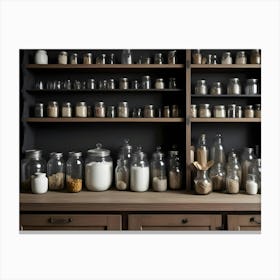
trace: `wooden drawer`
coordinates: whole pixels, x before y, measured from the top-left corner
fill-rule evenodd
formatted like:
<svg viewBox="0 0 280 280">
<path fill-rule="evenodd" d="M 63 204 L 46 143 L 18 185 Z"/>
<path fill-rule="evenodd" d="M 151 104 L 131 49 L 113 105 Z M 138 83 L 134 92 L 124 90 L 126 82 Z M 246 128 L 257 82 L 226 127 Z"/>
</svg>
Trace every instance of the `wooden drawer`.
<svg viewBox="0 0 280 280">
<path fill-rule="evenodd" d="M 55 215 L 47 214 L 20 214 L 20 220 L 21 230 L 121 230 L 122 226 L 122 222 L 121 215 L 97 215 L 83 214 L 85 215 L 75 214 L 68 215 L 66 214 L 53 214 Z"/>
<path fill-rule="evenodd" d="M 227 216 L 228 226 L 228 230 L 236 231 L 241 230 L 261 231 L 261 215 L 229 215 Z"/>
<path fill-rule="evenodd" d="M 142 215 L 141 214 L 137 215 L 128 215 L 128 226 L 129 230 L 171 230 L 169 231 L 177 230 L 181 230 L 185 231 L 188 230 L 203 231 L 208 230 L 217 230 L 221 229 L 222 225 L 222 215 L 213 215 L 187 214 L 146 214 Z"/>
</svg>

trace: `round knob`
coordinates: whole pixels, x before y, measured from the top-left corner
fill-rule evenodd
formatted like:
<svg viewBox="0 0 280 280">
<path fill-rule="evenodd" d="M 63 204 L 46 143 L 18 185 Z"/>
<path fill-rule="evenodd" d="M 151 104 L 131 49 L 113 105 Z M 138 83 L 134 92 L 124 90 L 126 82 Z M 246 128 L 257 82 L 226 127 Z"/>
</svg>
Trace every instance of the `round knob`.
<svg viewBox="0 0 280 280">
<path fill-rule="evenodd" d="M 183 218 L 181 222 L 183 223 L 181 224 L 184 224 L 188 223 L 188 220 L 185 218 L 184 219 Z"/>
</svg>

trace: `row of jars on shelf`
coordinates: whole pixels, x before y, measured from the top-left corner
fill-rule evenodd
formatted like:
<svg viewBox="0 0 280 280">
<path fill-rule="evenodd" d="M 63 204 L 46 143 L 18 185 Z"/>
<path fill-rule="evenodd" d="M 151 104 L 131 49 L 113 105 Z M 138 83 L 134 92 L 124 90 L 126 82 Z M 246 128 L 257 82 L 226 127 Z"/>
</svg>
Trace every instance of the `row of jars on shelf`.
<svg viewBox="0 0 280 280">
<path fill-rule="evenodd" d="M 112 186 L 113 178 L 113 161 L 111 157 L 111 151 L 103 148 L 101 144 L 97 144 L 95 149 L 89 149 L 84 163 L 81 152 L 69 152 L 68 159 L 65 164 L 62 153 L 52 152 L 47 163 L 42 155 L 42 151 L 36 150 L 27 150 L 24 158 L 21 163 L 21 188 L 22 192 L 44 193 L 48 190 L 63 190 L 66 182 L 66 187 L 69 192 L 78 192 L 82 190 L 83 184 L 89 191 L 103 191 L 107 190 Z M 161 151 L 159 146 L 154 154 L 149 164 L 147 156 L 139 146 L 135 151 L 127 140 L 119 152 L 117 163 L 115 170 L 115 185 L 118 190 L 129 190 L 139 192 L 143 192 L 148 190 L 151 183 L 153 191 L 166 191 L 168 187 L 171 189 L 180 189 L 182 186 L 182 172 L 179 152 L 176 150 L 169 151 L 169 157 L 165 161 L 165 155 Z"/>
<path fill-rule="evenodd" d="M 104 117 L 113 118 L 117 117 L 122 118 L 126 118 L 130 117 L 141 118 L 141 117 L 148 118 L 160 117 L 169 118 L 176 118 L 180 116 L 180 111 L 178 105 L 166 105 L 161 108 L 156 108 L 153 104 L 146 105 L 143 107 L 134 107 L 131 113 L 128 102 L 119 102 L 118 107 L 113 106 L 111 105 L 106 107 L 104 101 L 96 102 L 93 108 L 84 101 L 76 103 L 75 110 L 75 115 L 71 102 L 64 102 L 61 108 L 61 112 L 57 101 L 49 101 L 46 111 L 44 103 L 36 103 L 34 109 L 34 116 L 39 118 L 44 117 L 56 118 L 60 116 L 66 118 L 77 117 L 84 118 L 89 117 L 106 118 Z"/>
<path fill-rule="evenodd" d="M 215 53 L 213 54 L 203 55 L 200 50 L 193 51 L 192 58 L 194 64 L 233 64 L 233 58 L 231 54 L 231 52 L 225 52 L 223 53 L 221 58 L 218 58 L 216 54 Z M 239 51 L 236 53 L 235 60 L 235 64 L 247 64 L 249 60 L 250 65 L 251 64 L 260 64 L 261 62 L 261 55 L 259 50 L 255 49 L 250 52 L 250 57 L 249 55 L 250 60 L 246 57 L 248 56 L 245 51 Z"/>
<path fill-rule="evenodd" d="M 191 114 L 191 118 L 212 118 L 210 117 L 219 118 L 243 118 L 241 117 L 248 118 L 261 118 L 261 104 L 250 105 L 246 105 L 242 107 L 242 106 L 234 104 L 224 105 L 214 105 L 213 104 L 212 109 L 210 104 L 203 104 L 195 105 L 197 104 L 192 104 L 190 114 Z M 197 108 L 198 105 L 198 110 Z"/>
<path fill-rule="evenodd" d="M 208 194 L 213 191 L 224 191 L 233 194 L 238 193 L 242 190 L 245 190 L 249 194 L 256 194 L 261 191 L 261 159 L 256 156 L 253 148 L 244 148 L 241 157 L 241 162 L 240 164 L 238 153 L 233 149 L 229 154 L 226 162 L 226 157 L 222 142 L 222 136 L 219 134 L 216 135 L 214 142 L 210 149 L 208 148 L 206 140 L 206 135 L 202 134 L 199 139 L 196 151 L 193 145 L 191 152 L 191 162 L 195 161 L 199 163 L 201 167 L 198 169 L 192 168 L 194 178 L 194 187 L 197 194 Z M 214 163 L 212 167 L 208 168 L 209 162 L 208 160 L 212 160 Z"/>
<path fill-rule="evenodd" d="M 57 80 L 44 82 L 41 80 L 35 82 L 35 89 L 40 90 L 94 90 L 99 89 L 106 90 L 122 89 L 120 90 L 135 89 L 146 89 L 148 90 L 153 88 L 156 89 L 176 89 L 177 87 L 176 82 L 176 78 L 169 78 L 168 83 L 162 78 L 158 78 L 153 82 L 150 76 L 146 75 L 141 78 L 141 84 L 138 79 L 130 81 L 127 77 L 120 78 L 118 82 L 114 78 L 109 79 L 99 80 L 98 82 L 92 78 L 85 81 L 76 80 L 72 81 L 68 79 L 69 80 Z"/>
<path fill-rule="evenodd" d="M 201 80 L 197 80 L 196 83 L 194 90 L 196 95 L 206 95 L 210 93 L 210 95 L 220 95 L 225 94 L 224 88 L 221 82 L 219 81 L 212 83 L 211 87 L 210 88 L 210 92 L 206 81 L 206 80 L 202 79 Z M 228 82 L 226 89 L 226 93 L 229 95 L 241 95 L 242 93 L 242 86 L 240 81 L 239 78 L 230 78 Z M 259 94 L 259 90 L 258 79 L 247 79 L 244 88 L 244 93 L 247 95 L 254 95 Z"/>
<path fill-rule="evenodd" d="M 177 64 L 177 59 L 176 50 L 169 51 L 166 58 L 162 53 L 155 53 L 154 58 L 147 56 L 140 56 L 135 62 L 133 51 L 129 50 L 123 50 L 121 56 L 121 64 L 134 64 L 132 63 L 141 64 L 162 64 L 166 63 L 171 64 Z M 58 54 L 57 63 L 60 64 L 79 64 L 80 59 L 77 52 L 71 53 L 68 59 L 68 52 L 62 51 Z M 103 54 L 98 55 L 95 59 L 95 64 L 113 64 L 120 63 L 116 59 L 115 53 L 110 53 L 109 55 Z M 48 56 L 47 51 L 43 50 L 38 50 L 35 54 L 35 64 L 48 64 Z M 82 59 L 82 64 L 94 64 L 94 56 L 92 52 L 88 52 L 83 54 Z"/>
</svg>

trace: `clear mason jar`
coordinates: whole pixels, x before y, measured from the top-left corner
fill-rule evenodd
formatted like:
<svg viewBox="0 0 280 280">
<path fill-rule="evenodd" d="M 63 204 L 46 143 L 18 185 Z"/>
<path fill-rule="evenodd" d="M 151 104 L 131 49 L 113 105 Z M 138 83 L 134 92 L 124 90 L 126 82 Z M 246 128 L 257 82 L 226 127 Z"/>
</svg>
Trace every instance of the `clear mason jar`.
<svg viewBox="0 0 280 280">
<path fill-rule="evenodd" d="M 83 64 L 92 64 L 92 53 L 87 53 L 83 55 Z"/>
<path fill-rule="evenodd" d="M 123 190 L 128 190 L 129 188 L 129 169 L 128 162 L 123 158 L 125 157 L 120 157 L 117 161 L 117 165 L 115 169 L 115 184 L 117 189 L 122 191 Z"/>
<path fill-rule="evenodd" d="M 111 152 L 110 150 L 102 148 L 102 144 L 98 143 L 95 149 L 91 149 L 87 151 L 87 157 L 85 163 L 85 180 L 86 188 L 91 191 L 105 191 L 109 189 L 112 183 L 113 175 L 113 162 L 111 156 L 110 157 Z"/>
<path fill-rule="evenodd" d="M 64 104 L 63 102 L 62 111 L 62 117 L 64 117 L 71 118 L 72 116 L 72 107 L 70 102 L 65 102 Z"/>
<path fill-rule="evenodd" d="M 194 187 L 196 194 L 205 195 L 211 193 L 213 188 L 212 183 L 208 175 L 208 171 L 206 170 L 197 170 L 197 175 L 195 179 L 194 180 Z"/>
<path fill-rule="evenodd" d="M 144 118 L 154 118 L 155 116 L 155 110 L 153 105 L 145 105 L 144 108 Z"/>
<path fill-rule="evenodd" d="M 245 94 L 248 95 L 254 95 L 259 94 L 258 81 L 258 79 L 247 79 L 245 87 Z"/>
<path fill-rule="evenodd" d="M 226 116 L 226 110 L 224 105 L 215 105 L 214 108 L 213 113 L 214 111 L 214 117 L 217 118 L 225 118 Z"/>
<path fill-rule="evenodd" d="M 168 184 L 170 189 L 174 190 L 181 189 L 182 185 L 182 172 L 181 161 L 179 156 L 179 152 L 175 150 L 171 150 L 173 151 L 169 151 L 168 166 Z"/>
<path fill-rule="evenodd" d="M 76 53 L 72 53 L 70 57 L 70 64 L 78 64 L 78 54 Z"/>
<path fill-rule="evenodd" d="M 254 112 L 253 105 L 246 105 L 244 108 L 244 117 L 247 118 L 254 118 L 255 113 Z"/>
<path fill-rule="evenodd" d="M 37 50 L 35 54 L 35 64 L 48 64 L 48 56 L 46 51 L 44 50 Z"/>
<path fill-rule="evenodd" d="M 55 101 L 51 101 L 48 103 L 47 112 L 48 117 L 55 118 L 57 118 L 59 114 L 59 110 L 58 103 Z"/>
<path fill-rule="evenodd" d="M 102 54 L 96 58 L 96 64 L 106 64 L 106 54 Z"/>
<path fill-rule="evenodd" d="M 150 76 L 143 76 L 142 79 L 142 84 L 141 82 L 142 89 L 151 89 L 151 80 Z"/>
<path fill-rule="evenodd" d="M 154 64 L 163 64 L 163 57 L 162 53 L 156 53 L 154 57 Z"/>
<path fill-rule="evenodd" d="M 113 79 L 109 79 L 107 87 L 107 89 L 112 90 L 116 89 L 115 88 L 115 80 Z"/>
<path fill-rule="evenodd" d="M 227 117 L 230 118 L 236 118 L 236 104 L 229 104 L 228 106 L 227 113 Z"/>
<path fill-rule="evenodd" d="M 124 77 L 120 79 L 119 82 L 119 89 L 124 90 L 129 89 L 129 85 L 128 78 Z"/>
<path fill-rule="evenodd" d="M 129 116 L 129 111 L 128 102 L 119 102 L 118 109 L 118 117 L 121 118 L 128 118 Z"/>
<path fill-rule="evenodd" d="M 68 159 L 66 163 L 66 185 L 68 192 L 75 193 L 79 192 L 82 190 L 83 180 L 83 166 L 82 153 L 80 152 L 69 152 Z"/>
<path fill-rule="evenodd" d="M 153 191 L 159 191 L 159 192 L 168 190 L 167 189 L 167 185 L 166 166 L 164 153 L 161 152 L 161 147 L 157 147 L 157 149 L 155 153 L 153 153 L 151 163 L 150 165 L 151 169 L 151 180 Z"/>
<path fill-rule="evenodd" d="M 239 182 L 241 183 L 242 175 L 241 165 L 240 164 L 237 155 L 233 150 L 232 152 L 230 152 L 228 157 L 228 161 L 226 165 L 226 173 L 228 174 L 232 171 L 230 170 L 234 170 L 236 171 L 239 178 Z"/>
<path fill-rule="evenodd" d="M 97 102 L 95 103 L 94 112 L 94 116 L 98 118 L 105 118 L 106 114 L 106 111 L 104 102 L 100 101 L 101 102 Z"/>
<path fill-rule="evenodd" d="M 196 155 L 197 161 L 202 167 L 205 167 L 207 164 L 209 156 L 209 150 L 207 146 L 206 137 L 206 135 L 205 134 L 201 134 L 199 139 L 196 151 Z"/>
<path fill-rule="evenodd" d="M 214 82 L 211 87 L 210 90 L 210 94 L 213 95 L 222 95 L 223 93 L 222 85 L 221 82 L 217 81 L 218 82 Z"/>
<path fill-rule="evenodd" d="M 202 118 L 211 118 L 211 113 L 210 104 L 199 104 L 199 117 Z"/>
<path fill-rule="evenodd" d="M 244 191 L 245 190 L 246 182 L 247 177 L 249 169 L 250 168 L 252 164 L 254 159 L 256 158 L 254 154 L 254 149 L 252 148 L 244 148 L 243 152 L 241 156 L 241 162 L 242 176 L 241 187 Z"/>
<path fill-rule="evenodd" d="M 165 88 L 165 84 L 163 78 L 158 78 L 157 80 L 156 78 L 155 85 L 155 89 L 164 89 Z"/>
<path fill-rule="evenodd" d="M 248 175 L 251 174 L 255 175 L 256 176 L 256 180 L 258 185 L 258 192 L 261 193 L 261 158 L 257 158 L 252 161 L 252 165 L 250 167 L 248 171 Z"/>
<path fill-rule="evenodd" d="M 176 79 L 177 78 L 169 78 L 169 89 L 176 89 L 177 88 Z"/>
<path fill-rule="evenodd" d="M 212 144 L 210 155 L 210 159 L 214 161 L 214 163 L 218 163 L 225 164 L 226 159 L 225 158 L 225 154 L 222 141 L 222 135 L 218 133 L 219 134 L 216 134 L 213 145 Z"/>
<path fill-rule="evenodd" d="M 241 93 L 241 84 L 239 78 L 230 78 L 227 87 L 227 94 L 230 95 L 240 95 Z"/>
<path fill-rule="evenodd" d="M 232 64 L 232 60 L 231 53 L 229 52 L 224 52 L 222 56 L 221 64 Z"/>
<path fill-rule="evenodd" d="M 199 49 L 194 51 L 193 52 L 192 54 L 193 64 L 202 64 L 202 54 L 201 54 Z"/>
<path fill-rule="evenodd" d="M 131 83 L 131 88 L 134 89 L 139 89 L 140 87 L 138 80 L 133 80 Z"/>
<path fill-rule="evenodd" d="M 197 118 L 197 105 L 195 104 L 191 104 L 191 118 Z"/>
<path fill-rule="evenodd" d="M 243 115 L 242 110 L 242 106 L 238 105 L 237 107 L 236 105 L 236 112 L 235 117 L 238 118 L 242 118 Z"/>
<path fill-rule="evenodd" d="M 123 145 L 121 146 L 118 154 L 119 158 L 123 158 L 126 162 L 127 160 L 128 167 L 130 167 L 133 151 L 133 146 L 129 143 L 129 139 L 124 139 Z"/>
<path fill-rule="evenodd" d="M 96 88 L 96 83 L 95 79 L 91 78 L 92 79 L 88 79 L 87 82 L 87 89 L 90 90 L 95 90 Z"/>
<path fill-rule="evenodd" d="M 246 51 L 241 51 L 237 52 L 235 60 L 235 64 L 247 64 L 247 58 L 245 52 Z"/>
<path fill-rule="evenodd" d="M 240 179 L 238 175 L 236 170 L 232 169 L 228 172 L 228 173 L 226 177 L 226 192 L 230 194 L 234 194 L 239 193 L 240 187 Z"/>
<path fill-rule="evenodd" d="M 39 118 L 44 117 L 45 114 L 44 109 L 44 104 L 42 103 L 36 103 L 35 106 L 34 113 L 35 117 Z"/>
<path fill-rule="evenodd" d="M 214 164 L 210 171 L 209 175 L 212 182 L 213 191 L 222 191 L 225 189 L 226 175 L 225 168 L 224 170 L 223 164 L 218 162 L 219 163 Z"/>
<path fill-rule="evenodd" d="M 68 55 L 66 51 L 61 51 L 58 56 L 58 64 L 67 64 L 68 60 Z"/>
<path fill-rule="evenodd" d="M 75 109 L 75 113 L 76 117 L 87 117 L 87 106 L 86 102 L 77 102 Z"/>
<path fill-rule="evenodd" d="M 207 95 L 208 91 L 208 88 L 205 80 L 203 79 L 201 80 L 197 80 L 195 88 L 195 94 L 198 95 Z"/>
<path fill-rule="evenodd" d="M 255 104 L 254 117 L 257 118 L 261 118 L 261 104 Z"/>
<path fill-rule="evenodd" d="M 47 164 L 47 173 L 49 184 L 49 190 L 61 190 L 64 188 L 65 172 L 65 165 L 63 157 L 63 153 L 52 152 L 51 154 L 50 152 L 50 158 Z"/>
<path fill-rule="evenodd" d="M 176 64 L 177 60 L 176 54 L 176 50 L 172 50 L 174 51 L 169 51 L 168 54 L 168 64 Z"/>
<path fill-rule="evenodd" d="M 255 174 L 248 174 L 246 180 L 245 190 L 247 194 L 254 195 L 258 193 L 258 182 L 257 175 Z"/>
<path fill-rule="evenodd" d="M 251 51 L 250 59 L 250 63 L 253 64 L 261 64 L 261 57 L 260 50 L 256 49 Z"/>
</svg>

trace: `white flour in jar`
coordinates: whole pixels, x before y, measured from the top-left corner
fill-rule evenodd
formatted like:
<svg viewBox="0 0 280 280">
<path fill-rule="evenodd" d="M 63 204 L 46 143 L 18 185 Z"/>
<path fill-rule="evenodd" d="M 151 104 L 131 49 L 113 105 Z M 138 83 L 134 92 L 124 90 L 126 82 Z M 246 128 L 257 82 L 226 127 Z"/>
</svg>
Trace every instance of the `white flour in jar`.
<svg viewBox="0 0 280 280">
<path fill-rule="evenodd" d="M 149 175 L 150 177 L 149 171 L 149 167 L 144 167 L 132 166 L 131 169 L 131 179 L 130 186 L 132 191 L 140 192 L 147 191 L 149 187 Z"/>
</svg>

